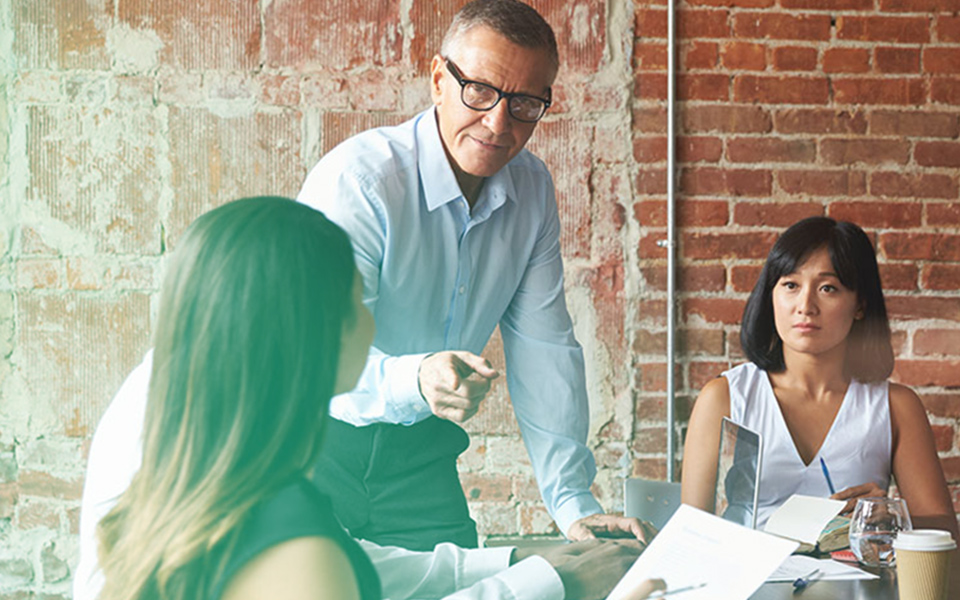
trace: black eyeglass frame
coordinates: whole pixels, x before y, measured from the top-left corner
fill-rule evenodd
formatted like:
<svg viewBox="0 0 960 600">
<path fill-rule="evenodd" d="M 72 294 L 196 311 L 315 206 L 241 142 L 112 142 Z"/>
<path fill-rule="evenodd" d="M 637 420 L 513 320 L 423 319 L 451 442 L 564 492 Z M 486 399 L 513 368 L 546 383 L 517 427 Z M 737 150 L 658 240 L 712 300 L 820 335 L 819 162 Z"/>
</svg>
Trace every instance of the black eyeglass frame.
<svg viewBox="0 0 960 600">
<path fill-rule="evenodd" d="M 466 107 L 476 111 L 485 112 L 489 111 L 496 107 L 502 99 L 507 98 L 508 113 L 512 118 L 525 123 L 535 123 L 542 119 L 552 102 L 550 88 L 547 92 L 548 97 L 544 98 L 527 94 L 505 92 L 489 84 L 479 81 L 464 78 L 458 67 L 448 58 L 442 57 L 445 62 L 448 71 L 461 87 L 461 101 Z M 484 108 L 478 108 L 467 103 L 464 97 L 465 89 L 468 84 L 476 85 L 494 91 L 497 95 L 497 99 L 491 106 Z M 532 120 L 517 117 L 511 107 L 511 102 L 514 98 L 535 100 L 543 103 L 543 108 L 538 117 Z"/>
</svg>

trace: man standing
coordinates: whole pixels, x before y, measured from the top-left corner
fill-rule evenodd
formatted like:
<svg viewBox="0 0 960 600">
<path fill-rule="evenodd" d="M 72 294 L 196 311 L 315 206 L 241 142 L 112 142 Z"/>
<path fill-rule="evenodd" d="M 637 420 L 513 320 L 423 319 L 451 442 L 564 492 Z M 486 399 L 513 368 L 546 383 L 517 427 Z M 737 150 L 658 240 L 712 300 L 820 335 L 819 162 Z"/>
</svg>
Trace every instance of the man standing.
<svg viewBox="0 0 960 600">
<path fill-rule="evenodd" d="M 350 234 L 363 282 L 365 302 L 375 317 L 377 334 L 357 390 L 334 398 L 329 414 L 334 417 L 313 479 L 332 499 L 339 518 L 355 537 L 415 549 L 428 549 L 446 540 L 469 548 L 477 544 L 475 523 L 470 519 L 456 469 L 456 458 L 468 445 L 467 434 L 458 426 L 475 414 L 497 373 L 480 354 L 499 323 L 507 364 L 507 381 L 519 425 L 547 508 L 569 539 L 587 539 L 599 531 L 645 537 L 637 520 L 605 515 L 589 489 L 597 469 L 586 444 L 588 416 L 583 357 L 565 304 L 559 238 L 560 227 L 551 176 L 542 162 L 523 148 L 550 104 L 551 88 L 559 66 L 554 32 L 534 9 L 516 0 L 474 0 L 457 13 L 430 68 L 433 107 L 401 126 L 367 131 L 343 143 L 326 155 L 308 175 L 298 199 L 320 210 Z"/>
</svg>

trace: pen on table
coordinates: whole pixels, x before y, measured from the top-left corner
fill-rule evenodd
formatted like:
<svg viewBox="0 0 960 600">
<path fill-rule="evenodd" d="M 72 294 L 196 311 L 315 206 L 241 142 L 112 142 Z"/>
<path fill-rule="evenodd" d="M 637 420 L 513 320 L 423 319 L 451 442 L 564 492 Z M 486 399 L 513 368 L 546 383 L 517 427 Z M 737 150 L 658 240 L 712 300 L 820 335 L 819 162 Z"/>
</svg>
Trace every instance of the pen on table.
<svg viewBox="0 0 960 600">
<path fill-rule="evenodd" d="M 820 569 L 816 569 L 806 575 L 798 578 L 792 583 L 795 593 L 803 590 L 822 576 Z"/>
<path fill-rule="evenodd" d="M 831 495 L 836 493 L 834 486 L 832 481 L 826 464 L 823 458 L 821 456 L 820 460 L 820 464 L 829 489 Z"/>
<path fill-rule="evenodd" d="M 708 584 L 706 582 L 698 584 L 669 590 L 657 591 L 647 597 L 651 600 L 689 591 L 704 587 Z"/>
</svg>

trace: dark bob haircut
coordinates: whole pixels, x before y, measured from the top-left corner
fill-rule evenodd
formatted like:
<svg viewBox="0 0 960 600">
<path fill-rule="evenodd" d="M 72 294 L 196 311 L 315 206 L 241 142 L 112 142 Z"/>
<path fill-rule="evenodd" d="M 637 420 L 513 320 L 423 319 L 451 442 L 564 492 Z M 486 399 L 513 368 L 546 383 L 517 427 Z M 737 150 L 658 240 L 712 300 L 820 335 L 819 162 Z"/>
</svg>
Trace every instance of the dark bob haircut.
<svg viewBox="0 0 960 600">
<path fill-rule="evenodd" d="M 747 357 L 761 368 L 769 372 L 782 372 L 785 368 L 781 339 L 775 328 L 772 292 L 781 277 L 794 273 L 812 252 L 825 247 L 842 285 L 856 292 L 863 318 L 855 320 L 848 336 L 844 368 L 845 375 L 864 382 L 881 381 L 890 376 L 894 365 L 891 335 L 874 248 L 865 232 L 857 225 L 824 217 L 811 217 L 797 222 L 786 230 L 772 247 L 756 284 L 744 309 L 740 335 L 741 345 Z"/>
</svg>

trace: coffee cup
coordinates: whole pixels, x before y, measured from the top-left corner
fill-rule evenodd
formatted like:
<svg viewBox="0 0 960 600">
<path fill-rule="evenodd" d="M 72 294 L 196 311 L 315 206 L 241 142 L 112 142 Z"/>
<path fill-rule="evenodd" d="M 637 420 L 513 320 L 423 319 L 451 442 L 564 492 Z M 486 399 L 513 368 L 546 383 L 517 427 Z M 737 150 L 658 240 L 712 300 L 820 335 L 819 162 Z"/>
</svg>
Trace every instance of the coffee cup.
<svg viewBox="0 0 960 600">
<path fill-rule="evenodd" d="M 899 532 L 893 546 L 896 557 L 899 596 L 901 600 L 948 600 L 948 582 L 950 570 L 950 561 L 956 547 L 956 543 L 949 532 L 929 529 Z"/>
</svg>

